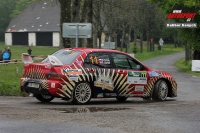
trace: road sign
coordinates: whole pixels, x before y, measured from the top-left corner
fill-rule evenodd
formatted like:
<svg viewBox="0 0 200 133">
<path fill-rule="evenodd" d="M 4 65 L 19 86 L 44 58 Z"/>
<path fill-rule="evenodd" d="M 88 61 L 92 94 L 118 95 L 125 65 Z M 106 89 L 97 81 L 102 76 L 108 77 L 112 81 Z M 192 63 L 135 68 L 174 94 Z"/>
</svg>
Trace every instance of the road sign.
<svg viewBox="0 0 200 133">
<path fill-rule="evenodd" d="M 91 38 L 91 31 L 92 27 L 91 23 L 63 23 L 63 35 L 62 33 L 63 38 L 76 38 L 77 34 L 76 31 L 77 33 L 77 26 L 78 28 L 78 38 Z"/>
<path fill-rule="evenodd" d="M 63 23 L 62 32 L 62 37 L 65 38 L 76 38 L 76 47 L 78 47 L 78 38 L 91 38 L 92 24 L 90 23 Z"/>
</svg>

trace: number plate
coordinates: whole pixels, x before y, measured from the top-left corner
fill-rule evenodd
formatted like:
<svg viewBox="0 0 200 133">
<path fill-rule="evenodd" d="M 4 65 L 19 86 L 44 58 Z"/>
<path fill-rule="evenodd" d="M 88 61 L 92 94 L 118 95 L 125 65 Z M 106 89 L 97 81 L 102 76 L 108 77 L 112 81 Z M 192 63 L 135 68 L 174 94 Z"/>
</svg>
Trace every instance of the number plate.
<svg viewBox="0 0 200 133">
<path fill-rule="evenodd" d="M 39 88 L 39 84 L 35 83 L 28 83 L 28 87 L 37 88 Z"/>
</svg>

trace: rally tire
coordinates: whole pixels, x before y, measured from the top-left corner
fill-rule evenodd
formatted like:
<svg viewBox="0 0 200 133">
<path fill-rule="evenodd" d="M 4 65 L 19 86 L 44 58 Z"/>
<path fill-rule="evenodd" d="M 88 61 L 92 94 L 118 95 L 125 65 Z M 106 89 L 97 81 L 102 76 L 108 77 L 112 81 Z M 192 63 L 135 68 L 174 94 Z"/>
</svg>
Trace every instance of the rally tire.
<svg viewBox="0 0 200 133">
<path fill-rule="evenodd" d="M 155 83 L 154 90 L 153 91 L 152 98 L 153 100 L 162 101 L 166 100 L 166 99 L 168 95 L 168 89 L 169 91 L 168 87 L 167 82 L 163 80 L 159 80 L 159 81 Z"/>
<path fill-rule="evenodd" d="M 47 95 L 42 94 L 38 94 L 33 96 L 37 97 L 35 98 L 38 100 L 42 102 L 47 102 L 45 103 L 50 102 L 55 98 L 53 96 L 49 95 L 45 94 Z"/>
<path fill-rule="evenodd" d="M 116 99 L 120 102 L 125 102 L 126 101 L 128 97 L 122 96 L 117 96 Z"/>
<path fill-rule="evenodd" d="M 80 82 L 82 83 L 78 83 L 75 88 L 74 90 L 73 97 L 73 101 L 71 101 L 75 104 L 87 104 L 90 100 L 92 96 L 92 90 L 90 84 L 86 82 Z"/>
</svg>

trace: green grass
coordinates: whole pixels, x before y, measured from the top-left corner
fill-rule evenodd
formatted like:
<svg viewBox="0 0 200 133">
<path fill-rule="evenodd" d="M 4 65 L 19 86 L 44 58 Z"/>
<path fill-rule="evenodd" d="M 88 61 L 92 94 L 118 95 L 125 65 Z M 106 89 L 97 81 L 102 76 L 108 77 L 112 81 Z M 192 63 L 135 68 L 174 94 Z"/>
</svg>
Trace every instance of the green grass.
<svg viewBox="0 0 200 133">
<path fill-rule="evenodd" d="M 179 52 L 184 51 L 184 47 L 176 47 L 175 49 L 174 44 L 164 44 L 163 48 L 162 46 L 162 51 L 160 50 L 158 50 L 158 44 L 156 44 L 154 48 L 154 51 L 150 52 L 147 52 L 147 48 L 145 44 L 143 47 L 143 53 L 140 53 L 140 47 L 137 45 L 136 47 L 137 51 L 135 55 L 134 56 L 141 61 L 142 61 L 152 58 L 159 56 L 162 56 L 171 54 Z M 132 43 L 130 47 L 130 52 L 133 53 L 133 52 L 134 47 Z M 123 51 L 125 52 L 126 49 L 124 47 Z M 119 51 L 119 48 L 118 49 Z"/>
<path fill-rule="evenodd" d="M 15 96 L 21 96 L 26 94 L 20 92 L 19 85 L 23 70 L 23 64 L 21 63 L 16 63 L 18 64 L 0 65 L 0 95 Z M 153 52 L 145 52 L 147 51 L 145 45 L 144 48 L 143 53 L 141 53 L 137 52 L 135 55 L 136 58 L 142 61 L 144 60 L 158 56 L 175 53 L 178 52 L 182 51 L 185 49 L 183 47 L 179 48 L 174 48 L 174 45 L 170 44 L 165 44 L 167 45 L 164 45 L 162 52 L 157 50 L 157 47 L 155 47 L 155 51 Z M 48 47 L 33 46 L 31 47 L 32 51 L 32 55 L 42 55 L 46 56 L 50 54 L 59 49 L 60 48 Z M 21 59 L 21 54 L 23 53 L 27 53 L 28 48 L 30 47 L 26 46 L 9 46 L 12 52 L 12 59 Z M 5 46 L 4 43 L 0 42 L 0 49 L 3 50 L 4 50 Z M 131 45 L 130 51 L 133 51 L 133 45 Z M 18 73 L 16 73 L 16 68 L 18 68 Z M 139 47 L 137 47 L 138 52 L 139 51 Z"/>
<path fill-rule="evenodd" d="M 185 58 L 181 58 L 180 60 L 176 61 L 174 65 L 180 70 L 180 71 L 185 72 L 192 75 L 199 76 L 200 76 L 200 72 L 195 72 L 191 71 L 192 62 L 190 60 L 186 65 Z"/>
</svg>

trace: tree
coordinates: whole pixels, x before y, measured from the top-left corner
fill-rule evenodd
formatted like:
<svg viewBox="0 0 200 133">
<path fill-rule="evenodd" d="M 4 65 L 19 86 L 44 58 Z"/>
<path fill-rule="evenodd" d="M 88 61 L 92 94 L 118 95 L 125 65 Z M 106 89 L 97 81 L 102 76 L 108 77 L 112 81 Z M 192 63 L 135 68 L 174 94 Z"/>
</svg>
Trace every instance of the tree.
<svg viewBox="0 0 200 133">
<path fill-rule="evenodd" d="M 13 9 L 12 8 L 12 13 L 10 15 L 11 18 L 13 18 L 22 12 L 25 8 L 37 0 L 27 0 L 29 1 L 25 0 L 19 0 L 17 1 L 16 2 L 16 3 Z"/>
<path fill-rule="evenodd" d="M 187 52 L 189 47 L 188 45 L 191 45 L 196 52 L 195 53 L 199 54 L 200 52 L 200 20 L 200 1 L 198 0 L 161 0 L 163 1 L 157 0 L 148 0 L 151 2 L 158 3 L 161 9 L 166 15 L 173 11 L 174 10 L 182 10 L 185 12 L 196 12 L 196 14 L 195 18 L 191 21 L 197 23 L 197 28 L 186 28 L 178 29 L 179 34 L 181 39 L 186 42 L 186 61 L 188 61 L 190 56 L 189 52 Z M 173 21 L 178 22 L 184 22 L 184 20 L 176 19 Z"/>
<path fill-rule="evenodd" d="M 16 4 L 16 1 L 10 0 L 0 0 L 0 17 L 1 15 L 0 20 L 0 41 L 4 41 L 4 35 L 6 28 L 8 25 L 11 19 L 10 15 Z"/>
</svg>

